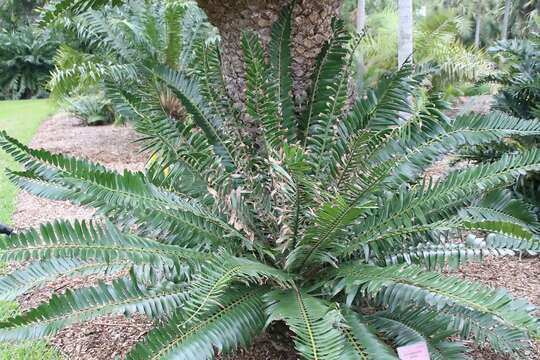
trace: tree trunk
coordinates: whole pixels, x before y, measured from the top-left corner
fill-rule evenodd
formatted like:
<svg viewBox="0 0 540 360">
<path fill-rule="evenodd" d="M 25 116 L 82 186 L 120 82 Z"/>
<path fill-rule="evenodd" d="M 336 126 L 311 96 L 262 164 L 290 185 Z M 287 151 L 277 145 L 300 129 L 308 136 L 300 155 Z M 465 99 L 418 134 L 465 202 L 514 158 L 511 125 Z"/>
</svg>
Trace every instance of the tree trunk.
<svg viewBox="0 0 540 360">
<path fill-rule="evenodd" d="M 508 32 L 509 20 L 511 5 L 511 0 L 505 0 L 504 14 L 503 19 L 501 34 L 502 41 L 503 40 L 507 40 L 508 36 Z"/>
<path fill-rule="evenodd" d="M 356 28 L 358 33 L 362 33 L 364 31 L 366 20 L 365 4 L 365 0 L 358 0 L 358 4 L 356 18 Z"/>
<path fill-rule="evenodd" d="M 360 34 L 364 33 L 366 21 L 366 17 L 365 0 L 358 0 L 358 4 L 356 18 L 356 28 L 358 33 Z M 356 65 L 357 69 L 357 87 L 362 89 L 364 82 L 365 66 L 363 56 L 362 49 L 358 49 L 360 50 L 356 59 L 357 63 Z"/>
<path fill-rule="evenodd" d="M 211 23 L 217 27 L 222 37 L 223 56 L 222 57 L 225 75 L 229 93 L 237 104 L 241 104 L 244 94 L 245 71 L 243 61 L 243 56 L 240 42 L 242 31 L 253 31 L 259 34 L 265 47 L 269 43 L 273 24 L 278 18 L 280 12 L 291 0 L 197 0 L 198 5 L 206 12 Z M 340 0 L 297 0 L 293 14 L 292 53 L 292 68 L 294 84 L 294 93 L 297 104 L 306 97 L 317 55 L 324 44 L 331 36 L 331 23 L 333 18 L 339 14 Z"/>
<path fill-rule="evenodd" d="M 475 40 L 474 41 L 475 47 L 479 48 L 480 46 L 480 40 L 481 22 L 481 15 L 479 11 L 476 16 L 475 36 Z"/>
<path fill-rule="evenodd" d="M 399 18 L 398 43 L 398 64 L 400 68 L 406 61 L 412 62 L 413 46 L 413 7 L 412 0 L 399 0 L 398 3 Z"/>
</svg>

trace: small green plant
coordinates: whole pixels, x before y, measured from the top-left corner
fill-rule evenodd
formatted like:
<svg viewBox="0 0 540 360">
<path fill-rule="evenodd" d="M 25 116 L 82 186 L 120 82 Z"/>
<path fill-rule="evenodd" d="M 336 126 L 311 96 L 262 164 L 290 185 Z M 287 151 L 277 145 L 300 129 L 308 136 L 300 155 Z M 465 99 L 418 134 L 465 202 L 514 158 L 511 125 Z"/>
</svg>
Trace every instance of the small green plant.
<svg viewBox="0 0 540 360">
<path fill-rule="evenodd" d="M 81 49 L 75 49 L 65 44 L 60 47 L 54 59 L 56 67 L 49 84 L 53 97 L 60 99 L 71 96 L 94 94 L 97 89 L 103 89 L 105 81 L 123 82 L 126 87 L 137 86 L 138 66 L 152 67 L 162 63 L 178 70 L 184 69 L 192 58 L 192 44 L 207 38 L 213 33 L 202 11 L 193 4 L 174 1 L 162 1 L 151 3 L 139 0 L 132 0 L 119 7 L 108 7 L 85 12 L 75 17 L 63 17 L 56 20 L 55 26 L 69 36 L 75 38 L 82 44 Z"/>
<path fill-rule="evenodd" d="M 414 62 L 421 64 L 431 64 L 437 67 L 439 71 L 431 80 L 434 87 L 439 91 L 445 91 L 445 95 L 458 95 L 463 83 L 474 83 L 494 72 L 494 67 L 486 53 L 482 50 L 464 44 L 460 35 L 466 32 L 469 26 L 468 20 L 450 11 L 438 11 L 416 20 L 415 27 L 415 37 Z M 396 56 L 397 51 L 398 15 L 396 9 L 391 7 L 368 16 L 367 34 L 360 47 L 365 65 L 365 79 L 368 84 L 378 80 L 385 72 L 395 69 L 397 65 Z"/>
<path fill-rule="evenodd" d="M 133 121 L 154 161 L 145 173 L 115 173 L 97 164 L 26 147 L 4 133 L 0 138 L 0 146 L 25 166 L 25 171 L 9 171 L 10 178 L 23 189 L 40 196 L 96 207 L 103 219 L 95 222 L 54 222 L 0 241 L 0 261 L 34 261 L 31 268 L 0 278 L 1 296 L 15 296 L 61 272 L 102 271 L 105 266 L 129 267 L 130 275 L 113 282 L 53 297 L 49 303 L 0 323 L 0 341 L 17 341 L 50 336 L 67 325 L 107 314 L 143 313 L 156 321 L 156 328 L 128 355 L 128 359 L 210 359 L 247 345 L 271 323 L 281 321 L 290 328 L 298 356 L 308 359 L 398 359 L 393 347 L 426 340 L 433 358 L 466 358 L 464 345 L 448 339 L 453 336 L 493 346 L 497 351 L 520 356 L 530 338 L 540 338 L 540 327 L 532 306 L 500 289 L 496 290 L 435 272 L 486 255 L 510 255 L 539 248 L 538 225 L 520 200 L 507 198 L 493 190 L 513 183 L 519 173 L 540 168 L 540 151 L 535 149 L 504 156 L 496 162 L 453 172 L 439 182 L 423 179 L 423 171 L 442 155 L 465 144 L 484 144 L 511 134 L 540 134 L 540 125 L 500 113 L 461 116 L 452 120 L 444 115 L 445 104 L 435 93 L 419 97 L 419 85 L 427 74 L 405 66 L 348 107 L 350 65 L 357 40 L 344 30 L 343 22 L 333 21 L 333 36 L 323 49 L 313 73 L 311 91 L 301 110 L 294 107 L 289 69 L 292 6 L 285 9 L 273 29 L 268 55 L 256 34 L 245 33 L 242 39 L 246 72 L 245 102 L 239 112 L 227 95 L 221 69 L 219 45 L 202 42 L 193 47 L 196 59 L 184 73 L 165 65 L 137 67 L 139 86 L 127 89 L 122 83 L 107 82 L 107 93 L 118 112 Z M 457 230 L 492 232 L 480 248 L 450 242 L 451 234 Z M 162 88 L 166 85 L 181 103 L 187 115 L 180 121 L 162 106 Z M 242 121 L 256 124 L 256 134 L 247 137 Z"/>
<path fill-rule="evenodd" d="M 81 96 L 74 98 L 68 98 L 65 100 L 67 104 L 66 110 L 80 119 L 87 125 L 98 125 L 109 124 L 114 121 L 114 114 L 110 102 L 101 94 L 93 95 Z"/>
</svg>

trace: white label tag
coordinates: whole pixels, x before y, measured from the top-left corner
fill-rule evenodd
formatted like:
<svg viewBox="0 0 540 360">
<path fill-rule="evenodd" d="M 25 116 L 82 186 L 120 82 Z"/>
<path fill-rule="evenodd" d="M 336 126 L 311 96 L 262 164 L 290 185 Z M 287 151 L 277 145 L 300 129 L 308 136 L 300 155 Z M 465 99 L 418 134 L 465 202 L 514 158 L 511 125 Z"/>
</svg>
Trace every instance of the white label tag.
<svg viewBox="0 0 540 360">
<path fill-rule="evenodd" d="M 429 352 L 428 350 L 427 343 L 423 342 L 419 342 L 421 343 L 417 343 L 397 348 L 399 358 L 402 360 L 430 360 Z"/>
</svg>

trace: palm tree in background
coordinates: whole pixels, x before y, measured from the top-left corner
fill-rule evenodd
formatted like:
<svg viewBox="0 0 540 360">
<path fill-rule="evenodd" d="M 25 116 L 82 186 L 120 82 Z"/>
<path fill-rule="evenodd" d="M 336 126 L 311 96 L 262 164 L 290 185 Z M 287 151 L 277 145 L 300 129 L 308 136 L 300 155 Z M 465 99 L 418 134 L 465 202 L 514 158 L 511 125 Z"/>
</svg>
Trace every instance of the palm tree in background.
<svg viewBox="0 0 540 360">
<path fill-rule="evenodd" d="M 511 0 L 505 0 L 505 2 L 503 20 L 501 32 L 501 36 L 502 40 L 507 40 L 508 36 L 508 29 L 510 14 L 511 10 L 512 2 Z"/>
<path fill-rule="evenodd" d="M 413 4 L 412 0 L 398 0 L 399 25 L 398 36 L 398 65 L 401 67 L 405 62 L 410 61 L 412 62 L 413 46 L 413 33 L 414 29 L 413 20 Z"/>
</svg>

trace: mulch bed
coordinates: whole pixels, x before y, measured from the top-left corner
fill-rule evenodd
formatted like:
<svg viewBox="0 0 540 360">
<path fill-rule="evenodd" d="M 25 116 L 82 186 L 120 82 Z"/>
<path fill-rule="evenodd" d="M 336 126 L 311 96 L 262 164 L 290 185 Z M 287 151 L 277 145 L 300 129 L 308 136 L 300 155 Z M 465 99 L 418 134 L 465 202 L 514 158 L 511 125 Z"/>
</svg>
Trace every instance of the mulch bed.
<svg viewBox="0 0 540 360">
<path fill-rule="evenodd" d="M 138 152 L 138 146 L 132 142 L 138 137 L 131 128 L 110 126 L 94 127 L 81 126 L 79 120 L 60 114 L 45 122 L 33 140 L 31 146 L 82 157 L 98 162 L 112 169 L 121 170 L 125 169 L 140 170 L 144 168 L 145 157 Z M 51 342 L 67 360 L 111 360 L 118 356 L 122 357 L 153 328 L 152 322 L 142 314 L 129 317 L 121 316 L 108 316 L 70 326 L 57 334 Z M 540 306 L 540 259 L 536 258 L 519 259 L 501 258 L 491 258 L 482 263 L 470 263 L 454 274 L 463 278 L 480 282 L 492 287 L 505 287 L 515 296 L 528 298 L 531 302 Z M 57 219 L 91 219 L 94 215 L 93 209 L 74 206 L 63 202 L 43 200 L 25 193 L 19 193 L 14 222 L 17 229 L 24 229 Z M 19 300 L 22 309 L 30 309 L 49 299 L 54 294 L 64 293 L 67 288 L 79 288 L 93 285 L 102 280 L 109 281 L 115 277 L 110 275 L 77 278 L 61 277 L 43 287 L 23 295 Z M 233 355 L 219 358 L 221 360 L 293 360 L 297 359 L 290 345 L 284 347 L 274 342 L 264 334 L 248 349 L 240 350 Z M 488 349 L 477 349 L 472 346 L 472 358 L 482 360 L 505 360 L 509 358 L 494 353 Z M 437 164 L 432 170 L 432 175 L 441 174 L 448 170 L 449 164 L 445 161 Z M 540 347 L 535 343 L 529 358 L 535 360 L 540 358 Z M 480 100 L 482 110 L 489 102 L 489 98 Z M 14 264 L 15 269 L 25 264 Z"/>
<path fill-rule="evenodd" d="M 106 316 L 65 328 L 56 335 L 52 341 L 53 346 L 55 346 L 66 359 L 73 360 L 91 360 L 123 358 L 134 345 L 143 339 L 146 334 L 153 328 L 153 322 L 143 315 L 135 315 L 131 317 L 119 316 Z"/>
</svg>

